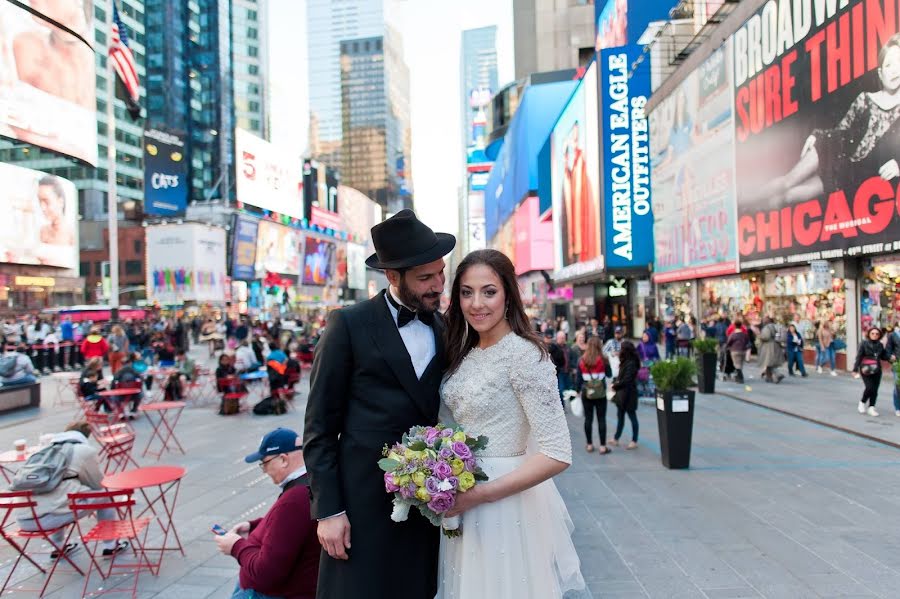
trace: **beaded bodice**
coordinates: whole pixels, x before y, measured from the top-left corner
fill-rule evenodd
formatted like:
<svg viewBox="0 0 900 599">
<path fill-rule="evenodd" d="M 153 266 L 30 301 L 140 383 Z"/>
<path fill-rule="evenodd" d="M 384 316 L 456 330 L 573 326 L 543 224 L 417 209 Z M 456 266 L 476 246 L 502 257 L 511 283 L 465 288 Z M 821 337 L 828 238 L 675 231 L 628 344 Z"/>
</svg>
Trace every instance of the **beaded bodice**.
<svg viewBox="0 0 900 599">
<path fill-rule="evenodd" d="M 479 454 L 483 457 L 513 456 L 524 454 L 530 438 L 536 442 L 538 450 L 545 455 L 561 462 L 572 463 L 571 441 L 565 415 L 560 403 L 554 365 L 546 358 L 542 359 L 539 350 L 529 341 L 511 332 L 494 345 L 485 349 L 473 348 L 458 368 L 446 381 L 442 390 L 442 399 L 454 418 L 470 435 L 486 435 L 489 439 L 487 448 Z"/>
</svg>

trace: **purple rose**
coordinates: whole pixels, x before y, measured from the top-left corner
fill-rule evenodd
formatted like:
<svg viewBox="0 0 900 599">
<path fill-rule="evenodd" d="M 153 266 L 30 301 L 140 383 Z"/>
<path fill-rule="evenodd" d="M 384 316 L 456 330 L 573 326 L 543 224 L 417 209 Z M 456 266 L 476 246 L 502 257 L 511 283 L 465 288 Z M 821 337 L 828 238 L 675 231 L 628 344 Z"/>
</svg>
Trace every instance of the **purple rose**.
<svg viewBox="0 0 900 599">
<path fill-rule="evenodd" d="M 445 438 L 450 437 L 454 434 L 452 430 L 448 428 L 441 431 L 440 436 L 444 437 Z"/>
<path fill-rule="evenodd" d="M 429 446 L 434 444 L 435 440 L 441 436 L 439 431 L 435 428 L 429 427 L 426 432 L 425 441 Z"/>
<path fill-rule="evenodd" d="M 470 457 L 472 458 L 465 459 L 464 462 L 465 469 L 470 472 L 474 472 L 477 467 L 477 463 L 475 457 Z"/>
<path fill-rule="evenodd" d="M 428 458 L 425 460 L 425 464 L 428 469 L 433 470 L 433 469 L 437 462 L 433 458 Z"/>
<path fill-rule="evenodd" d="M 431 496 L 433 497 L 427 505 L 430 510 L 435 513 L 440 514 L 444 513 L 453 507 L 455 500 L 452 494 L 445 492 L 439 492 Z"/>
<path fill-rule="evenodd" d="M 426 479 L 425 483 L 425 487 L 428 493 L 433 496 L 440 491 L 439 487 L 440 481 L 437 477 L 431 476 Z"/>
<path fill-rule="evenodd" d="M 469 447 L 463 442 L 454 442 L 452 445 L 452 450 L 459 458 L 465 460 L 474 457 Z"/>
<path fill-rule="evenodd" d="M 437 477 L 442 480 L 449 478 L 452 474 L 452 468 L 448 463 L 444 462 L 440 462 L 434 466 L 433 474 Z"/>
<path fill-rule="evenodd" d="M 450 448 L 445 446 L 439 452 L 439 457 L 444 460 L 448 460 L 452 458 L 454 454 Z"/>
<path fill-rule="evenodd" d="M 447 481 L 452 487 L 453 492 L 454 491 L 458 490 L 459 484 L 458 478 L 454 476 L 452 476 L 447 479 Z"/>
<path fill-rule="evenodd" d="M 416 492 L 416 486 L 413 484 L 412 484 L 399 488 L 399 492 L 402 497 L 406 499 L 410 499 L 414 497 Z"/>
<path fill-rule="evenodd" d="M 400 491 L 400 487 L 393 482 L 393 474 L 389 472 L 384 472 L 384 480 L 386 492 L 392 493 Z"/>
</svg>

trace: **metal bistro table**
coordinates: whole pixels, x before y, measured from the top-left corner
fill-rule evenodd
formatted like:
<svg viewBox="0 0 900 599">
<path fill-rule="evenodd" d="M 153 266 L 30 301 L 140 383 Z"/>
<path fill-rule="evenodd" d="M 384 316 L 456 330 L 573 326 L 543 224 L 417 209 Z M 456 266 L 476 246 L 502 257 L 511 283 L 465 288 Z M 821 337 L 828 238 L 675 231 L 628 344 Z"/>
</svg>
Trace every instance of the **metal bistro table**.
<svg viewBox="0 0 900 599">
<path fill-rule="evenodd" d="M 72 381 L 77 381 L 80 377 L 80 373 L 74 372 L 59 372 L 49 375 L 56 383 L 56 397 L 55 395 L 53 406 L 64 406 L 68 404 L 77 405 L 77 394 L 73 386 Z M 66 399 L 71 395 L 71 401 Z"/>
<path fill-rule="evenodd" d="M 266 396 L 268 384 L 268 375 L 266 371 L 261 370 L 240 374 L 240 379 L 248 383 L 248 391 L 252 390 L 256 390 L 255 396 L 258 396 L 257 400 L 260 401 Z"/>
<path fill-rule="evenodd" d="M 16 475 L 16 471 L 8 466 L 12 464 L 22 464 L 32 455 L 42 448 L 38 446 L 27 446 L 24 456 L 14 449 L 0 453 L 0 472 L 8 484 L 12 484 L 12 477 Z"/>
<path fill-rule="evenodd" d="M 97 392 L 97 395 L 105 399 L 117 399 L 117 401 L 107 402 L 108 407 L 112 409 L 120 419 L 124 419 L 124 412 L 123 405 L 127 397 L 139 394 L 142 392 L 140 388 L 116 388 Z"/>
<path fill-rule="evenodd" d="M 149 512 L 153 514 L 163 533 L 162 542 L 159 547 L 145 547 L 146 552 L 159 552 L 159 560 L 153 565 L 158 575 L 164 552 L 169 551 L 180 551 L 184 557 L 184 550 L 174 525 L 174 513 L 181 481 L 186 472 L 183 467 L 159 465 L 138 468 L 108 475 L 102 479 L 101 485 L 108 490 L 117 491 L 129 489 L 139 490 L 147 504 L 135 518 L 140 518 Z M 169 547 L 169 534 L 174 538 L 175 544 Z M 154 505 L 162 509 L 157 510 Z"/>
<path fill-rule="evenodd" d="M 170 448 L 171 441 L 182 454 L 186 453 L 175 435 L 174 430 L 186 405 L 184 401 L 165 401 L 139 405 L 139 411 L 145 413 L 151 425 L 153 432 L 141 457 L 145 457 L 149 453 L 159 460 L 162 454 L 167 451 L 174 451 L 174 447 Z M 157 438 L 161 444 L 158 452 L 150 450 Z M 158 418 L 150 415 L 155 414 Z"/>
</svg>

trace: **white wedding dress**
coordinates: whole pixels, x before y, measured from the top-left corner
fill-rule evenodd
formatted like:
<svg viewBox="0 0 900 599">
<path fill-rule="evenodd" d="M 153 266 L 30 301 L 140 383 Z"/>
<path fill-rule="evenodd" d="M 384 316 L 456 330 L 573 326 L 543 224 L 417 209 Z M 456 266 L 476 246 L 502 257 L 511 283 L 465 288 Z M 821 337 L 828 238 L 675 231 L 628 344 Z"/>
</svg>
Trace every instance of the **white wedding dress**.
<svg viewBox="0 0 900 599">
<path fill-rule="evenodd" d="M 585 588 L 578 557 L 571 539 L 573 524 L 554 483 L 549 480 L 540 485 L 493 503 L 483 504 L 462 514 L 461 537 L 441 539 L 437 599 L 550 599 L 562 597 L 566 591 Z M 478 454 L 481 466 L 490 479 L 494 480 L 512 471 L 534 453 L 539 452 L 565 463 L 572 462 L 571 440 L 559 397 L 554 366 L 546 359 L 541 362 L 539 350 L 529 341 L 511 333 L 486 350 L 474 348 L 442 387 L 443 409 L 451 411 L 453 420 L 473 435 L 485 435 L 489 438 L 487 448 Z"/>
</svg>

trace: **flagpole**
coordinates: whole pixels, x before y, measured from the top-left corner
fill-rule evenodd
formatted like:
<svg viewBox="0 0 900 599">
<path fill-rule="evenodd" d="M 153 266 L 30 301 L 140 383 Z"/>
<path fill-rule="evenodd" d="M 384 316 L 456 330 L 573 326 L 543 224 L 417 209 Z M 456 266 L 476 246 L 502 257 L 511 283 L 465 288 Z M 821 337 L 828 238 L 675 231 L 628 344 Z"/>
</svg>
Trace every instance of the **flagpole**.
<svg viewBox="0 0 900 599">
<path fill-rule="evenodd" d="M 107 40 L 106 73 L 107 157 L 107 196 L 110 278 L 111 285 L 109 302 L 110 310 L 110 322 L 117 322 L 119 314 L 119 275 L 118 216 L 116 180 L 116 125 L 114 107 L 116 77 L 113 67 L 113 62 L 109 54 L 109 49 L 112 43 L 113 15 L 113 6 L 114 0 L 109 0 L 106 12 L 106 27 L 105 31 Z"/>
</svg>

